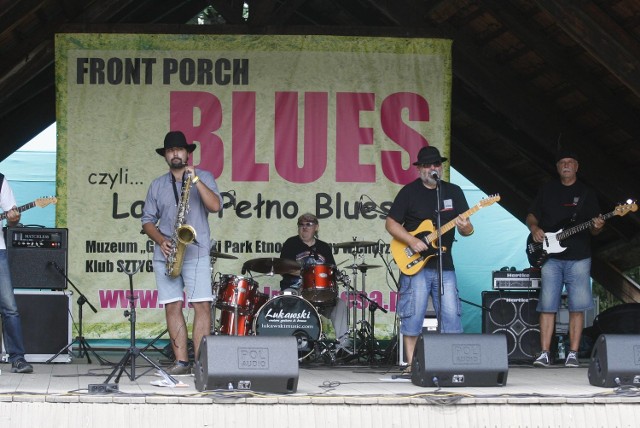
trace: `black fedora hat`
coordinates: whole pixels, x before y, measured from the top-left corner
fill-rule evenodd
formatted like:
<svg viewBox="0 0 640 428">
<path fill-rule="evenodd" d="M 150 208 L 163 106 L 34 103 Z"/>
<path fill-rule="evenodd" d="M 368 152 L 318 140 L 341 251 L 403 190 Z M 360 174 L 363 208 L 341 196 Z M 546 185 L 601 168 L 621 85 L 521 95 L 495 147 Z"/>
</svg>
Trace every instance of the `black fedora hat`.
<svg viewBox="0 0 640 428">
<path fill-rule="evenodd" d="M 417 161 L 412 164 L 414 165 L 433 164 L 439 162 L 443 162 L 447 160 L 447 158 L 441 156 L 439 150 L 435 147 L 431 146 L 427 146 L 420 149 L 418 154 Z"/>
<path fill-rule="evenodd" d="M 188 144 L 185 135 L 180 131 L 171 131 L 166 134 L 164 141 L 164 147 L 156 149 L 156 151 L 159 155 L 164 156 L 166 149 L 179 147 L 184 148 L 190 153 L 194 151 L 196 147 L 196 144 Z"/>
</svg>

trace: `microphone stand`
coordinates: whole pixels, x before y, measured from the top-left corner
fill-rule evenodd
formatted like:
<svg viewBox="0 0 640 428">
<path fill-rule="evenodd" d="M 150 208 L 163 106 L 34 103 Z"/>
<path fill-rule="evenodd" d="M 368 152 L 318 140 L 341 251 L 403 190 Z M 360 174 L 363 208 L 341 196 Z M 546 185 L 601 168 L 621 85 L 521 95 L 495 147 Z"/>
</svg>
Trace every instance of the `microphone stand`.
<svg viewBox="0 0 640 428">
<path fill-rule="evenodd" d="M 436 185 L 436 197 L 437 201 L 436 218 L 437 235 L 438 255 L 438 276 L 439 283 L 438 304 L 433 306 L 438 308 L 437 313 L 437 324 L 436 331 L 441 334 L 442 328 L 442 297 L 444 294 L 443 267 L 442 237 L 441 224 L 441 206 L 442 208 L 441 181 L 437 174 L 435 175 Z"/>
<path fill-rule="evenodd" d="M 141 269 L 144 263 L 140 262 L 138 266 L 132 271 L 125 269 L 124 263 L 120 260 L 119 265 L 120 269 L 129 276 L 129 310 L 124 311 L 124 316 L 129 318 L 130 326 L 130 346 L 122 358 L 102 384 L 109 385 L 110 380 L 115 377 L 114 381 L 117 385 L 124 371 L 127 373 L 130 380 L 133 381 L 147 372 L 155 368 L 168 384 L 176 386 L 179 382 L 148 357 L 136 346 L 136 307 L 135 300 L 138 298 L 134 295 L 133 282 L 132 277 Z M 136 377 L 136 368 L 135 361 L 137 357 L 141 357 L 151 365 L 151 369 Z M 127 372 L 127 364 L 129 364 L 129 372 Z"/>
<path fill-rule="evenodd" d="M 52 362 L 61 354 L 73 346 L 73 344 L 77 342 L 79 347 L 78 358 L 86 357 L 88 364 L 92 363 L 89 353 L 92 353 L 100 363 L 100 365 L 112 365 L 112 363 L 99 356 L 86 340 L 83 335 L 83 305 L 87 303 L 94 313 L 97 313 L 97 309 L 90 303 L 86 297 L 67 276 L 61 267 L 54 261 L 48 263 L 49 265 L 54 267 L 58 273 L 64 277 L 65 279 L 79 295 L 77 302 L 79 309 L 78 335 L 67 345 L 46 361 L 47 364 Z"/>
</svg>

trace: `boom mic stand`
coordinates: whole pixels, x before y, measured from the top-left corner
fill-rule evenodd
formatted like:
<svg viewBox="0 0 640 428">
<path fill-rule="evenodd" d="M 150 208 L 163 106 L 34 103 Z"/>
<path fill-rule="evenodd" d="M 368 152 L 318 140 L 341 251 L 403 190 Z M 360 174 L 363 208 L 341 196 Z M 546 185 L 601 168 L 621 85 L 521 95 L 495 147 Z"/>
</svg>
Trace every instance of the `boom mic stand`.
<svg viewBox="0 0 640 428">
<path fill-rule="evenodd" d="M 99 356 L 86 340 L 83 335 L 83 305 L 87 303 L 94 313 L 97 313 L 97 309 L 90 303 L 86 297 L 67 276 L 62 268 L 54 261 L 49 261 L 48 266 L 54 267 L 58 273 L 64 277 L 65 279 L 79 295 L 77 302 L 79 309 L 78 336 L 72 341 L 50 358 L 46 363 L 51 363 L 61 354 L 73 346 L 73 344 L 77 342 L 79 350 L 78 351 L 78 358 L 86 357 L 88 364 L 92 363 L 89 353 L 92 353 L 101 365 L 111 365 L 112 363 Z"/>
<path fill-rule="evenodd" d="M 127 364 L 131 364 L 128 374 L 129 379 L 133 381 L 137 378 L 136 373 L 135 358 L 141 357 L 145 360 L 163 376 L 167 381 L 177 385 L 179 382 L 165 371 L 157 364 L 145 355 L 136 345 L 136 335 L 135 331 L 136 317 L 136 308 L 132 277 L 142 268 L 144 262 L 140 262 L 137 268 L 131 272 L 125 269 L 124 262 L 119 260 L 118 265 L 122 271 L 126 273 L 129 277 L 129 283 L 130 293 L 128 298 L 129 302 L 129 310 L 124 311 L 124 316 L 129 318 L 130 326 L 130 345 L 127 351 L 123 357 L 103 383 L 107 385 L 111 379 L 115 376 L 115 383 L 118 384 L 122 373 L 126 371 Z"/>
</svg>

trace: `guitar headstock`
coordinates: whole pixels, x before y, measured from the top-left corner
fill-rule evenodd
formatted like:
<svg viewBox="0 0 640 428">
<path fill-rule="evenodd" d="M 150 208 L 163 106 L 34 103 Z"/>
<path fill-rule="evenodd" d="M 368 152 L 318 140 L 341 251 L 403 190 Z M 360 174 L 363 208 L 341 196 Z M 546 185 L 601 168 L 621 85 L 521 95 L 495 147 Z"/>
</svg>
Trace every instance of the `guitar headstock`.
<svg viewBox="0 0 640 428">
<path fill-rule="evenodd" d="M 630 212 L 636 212 L 638 208 L 636 203 L 629 203 L 622 205 L 622 204 L 615 207 L 614 211 L 615 215 L 619 216 L 623 216 Z"/>
<path fill-rule="evenodd" d="M 478 205 L 481 207 L 487 207 L 491 205 L 496 202 L 500 201 L 500 195 L 498 194 L 494 194 L 496 195 L 491 195 L 479 201 Z"/>
<path fill-rule="evenodd" d="M 57 202 L 57 198 L 55 197 L 49 196 L 51 197 L 43 197 L 39 198 L 34 201 L 35 206 L 42 208 L 47 206 L 50 204 L 56 204 Z"/>
</svg>

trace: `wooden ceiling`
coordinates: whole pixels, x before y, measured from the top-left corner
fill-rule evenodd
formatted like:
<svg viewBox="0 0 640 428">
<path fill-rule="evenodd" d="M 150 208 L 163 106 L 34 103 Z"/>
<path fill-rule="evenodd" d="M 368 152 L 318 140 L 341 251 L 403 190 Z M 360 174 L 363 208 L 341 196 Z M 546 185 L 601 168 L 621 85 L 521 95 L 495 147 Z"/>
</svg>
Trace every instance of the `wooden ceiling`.
<svg viewBox="0 0 640 428">
<path fill-rule="evenodd" d="M 575 150 L 580 158 L 580 177 L 597 190 L 604 212 L 611 211 L 616 204 L 638 197 L 640 181 L 640 0 L 631 0 L 277 0 L 0 0 L 0 161 L 55 121 L 53 34 L 68 31 L 105 32 L 301 34 L 325 34 L 449 38 L 453 40 L 452 165 L 488 194 L 501 193 L 501 204 L 517 218 L 522 219 L 540 184 L 555 177 L 554 154 L 559 145 Z M 640 302 L 640 288 L 622 272 L 640 266 L 640 214 L 634 213 L 609 220 L 605 232 L 596 238 L 593 277 L 623 300 Z M 211 24 L 185 25 L 209 5 L 217 11 Z M 248 20 L 243 13 L 243 3 L 248 4 Z"/>
</svg>

